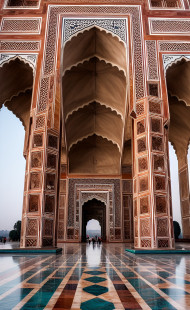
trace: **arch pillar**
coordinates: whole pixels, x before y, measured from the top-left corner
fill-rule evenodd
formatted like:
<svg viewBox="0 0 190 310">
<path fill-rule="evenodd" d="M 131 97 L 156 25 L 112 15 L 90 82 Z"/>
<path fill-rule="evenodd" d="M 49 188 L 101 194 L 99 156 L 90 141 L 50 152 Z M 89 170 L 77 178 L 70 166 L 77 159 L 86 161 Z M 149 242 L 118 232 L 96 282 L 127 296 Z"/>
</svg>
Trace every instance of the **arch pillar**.
<svg viewBox="0 0 190 310">
<path fill-rule="evenodd" d="M 146 97 L 136 102 L 136 117 L 133 121 L 134 148 L 134 159 L 133 170 L 134 180 L 133 192 L 134 210 L 134 244 L 135 248 L 148 248 L 152 249 L 161 248 L 174 248 L 173 226 L 171 202 L 170 187 L 170 180 L 168 171 L 169 167 L 168 160 L 168 133 L 164 126 L 163 104 L 162 100 L 156 97 Z"/>
<path fill-rule="evenodd" d="M 178 166 L 179 181 L 180 201 L 181 208 L 182 222 L 183 237 L 186 238 L 190 239 L 190 208 L 189 189 L 189 175 L 188 168 L 187 153 L 186 149 L 182 150 L 177 150 Z"/>
<path fill-rule="evenodd" d="M 32 109 L 30 110 L 31 121 L 28 150 L 27 149 L 24 193 L 22 222 L 22 228 L 20 245 L 22 248 L 29 247 L 34 247 L 38 248 L 45 247 L 51 247 L 56 245 L 56 226 L 58 190 L 58 178 L 60 155 L 59 149 L 60 127 L 60 111 L 59 82 L 56 83 L 57 90 L 55 98 L 55 87 L 54 82 L 55 78 L 53 75 L 40 78 L 39 95 L 37 97 L 38 89 L 34 89 Z M 38 69 L 36 70 L 40 70 L 40 64 Z M 38 79 L 34 82 L 37 83 Z"/>
</svg>

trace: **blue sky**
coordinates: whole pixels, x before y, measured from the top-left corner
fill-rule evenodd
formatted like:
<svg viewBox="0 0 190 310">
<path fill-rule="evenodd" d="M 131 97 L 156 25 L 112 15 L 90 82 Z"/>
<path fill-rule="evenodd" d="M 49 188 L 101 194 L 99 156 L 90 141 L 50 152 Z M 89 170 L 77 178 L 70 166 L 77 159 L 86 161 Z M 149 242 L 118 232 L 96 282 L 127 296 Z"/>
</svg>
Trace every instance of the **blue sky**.
<svg viewBox="0 0 190 310">
<path fill-rule="evenodd" d="M 24 128 L 20 120 L 7 109 L 3 107 L 0 111 L 0 215 L 0 230 L 5 229 L 9 230 L 13 229 L 13 226 L 16 221 L 21 219 L 23 196 L 24 181 L 25 167 L 25 160 L 23 156 L 24 136 L 25 133 Z"/>
<path fill-rule="evenodd" d="M 6 229 L 11 230 L 15 222 L 21 219 L 23 196 L 24 181 L 25 167 L 25 160 L 23 156 L 24 136 L 25 132 L 22 124 L 18 118 L 5 108 L 3 107 L 0 111 L 0 229 Z M 176 156 L 172 146 L 170 146 L 170 166 L 172 167 L 171 171 L 172 189 L 173 213 L 173 219 L 181 223 L 178 177 L 178 168 Z M 91 227 L 91 229 L 96 229 L 95 223 Z M 189 161 L 189 168 L 190 166 L 190 159 Z"/>
</svg>

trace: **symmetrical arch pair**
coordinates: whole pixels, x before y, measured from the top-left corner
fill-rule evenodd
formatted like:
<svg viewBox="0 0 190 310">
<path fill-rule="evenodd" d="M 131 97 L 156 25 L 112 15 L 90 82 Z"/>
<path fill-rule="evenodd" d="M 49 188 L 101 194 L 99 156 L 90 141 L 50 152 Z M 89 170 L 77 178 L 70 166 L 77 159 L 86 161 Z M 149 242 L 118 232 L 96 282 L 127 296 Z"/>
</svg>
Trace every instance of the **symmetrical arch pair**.
<svg viewBox="0 0 190 310">
<path fill-rule="evenodd" d="M 82 33 L 79 33 L 66 43 L 63 56 L 62 82 L 63 94 L 63 112 L 66 130 L 66 135 L 69 163 L 70 172 L 110 174 L 120 174 L 120 165 L 123 148 L 123 135 L 125 122 L 127 94 L 126 49 L 124 43 L 117 37 L 97 27 L 93 27 L 86 30 Z M 33 74 L 32 70 L 27 63 L 17 57 L 0 67 L 0 78 L 5 82 L 0 85 L 1 96 L 0 101 L 0 108 L 3 104 L 20 119 L 25 129 L 28 137 L 33 80 Z M 26 154 L 26 144 L 24 153 Z"/>
<path fill-rule="evenodd" d="M 122 154 L 123 133 L 126 109 L 127 68 L 126 59 L 126 52 L 124 44 L 116 37 L 96 27 L 94 27 L 79 34 L 66 43 L 63 58 L 63 101 L 67 143 L 70 161 L 70 172 L 75 171 L 81 162 L 77 163 L 75 157 L 80 157 L 80 153 L 89 158 L 89 152 L 94 159 L 94 169 L 96 170 L 97 161 L 107 155 L 112 151 L 112 160 L 116 159 L 114 166 L 118 172 L 118 161 Z M 190 108 L 190 62 L 183 58 L 168 68 L 166 76 L 169 102 L 170 118 L 170 123 L 169 138 L 177 154 L 187 153 L 190 136 Z M 28 131 L 32 93 L 33 81 L 33 71 L 29 65 L 20 58 L 16 57 L 0 67 L 0 79 L 4 82 L 0 84 L 0 108 L 4 105 L 20 119 L 26 131 Z M 84 172 L 87 170 L 86 161 L 84 158 Z M 98 149 L 90 151 L 93 145 Z M 104 153 L 107 149 L 108 154 Z"/>
</svg>

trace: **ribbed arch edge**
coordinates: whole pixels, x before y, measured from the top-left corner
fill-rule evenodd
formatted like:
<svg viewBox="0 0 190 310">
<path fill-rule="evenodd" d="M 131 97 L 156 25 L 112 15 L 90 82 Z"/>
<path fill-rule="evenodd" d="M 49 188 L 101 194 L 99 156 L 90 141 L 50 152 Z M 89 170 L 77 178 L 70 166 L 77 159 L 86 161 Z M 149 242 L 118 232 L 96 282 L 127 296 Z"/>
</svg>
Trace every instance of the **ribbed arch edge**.
<svg viewBox="0 0 190 310">
<path fill-rule="evenodd" d="M 95 102 L 96 103 L 97 103 L 109 110 L 117 115 L 121 118 L 122 122 L 124 122 L 124 120 L 123 116 L 119 111 L 115 109 L 111 106 L 108 105 L 108 104 L 101 101 L 99 101 L 93 100 L 95 101 L 91 101 L 87 102 L 68 113 L 65 119 L 66 122 L 68 122 L 66 121 L 76 113 L 81 111 L 79 110 L 81 110 L 86 107 Z"/>
<path fill-rule="evenodd" d="M 96 54 L 93 55 L 93 56 L 86 58 L 72 65 L 71 66 L 64 70 L 62 76 L 63 76 L 69 71 L 70 71 L 75 68 L 79 67 L 81 65 L 85 64 L 85 63 L 90 61 L 91 59 L 96 58 L 101 62 L 103 62 L 107 65 L 109 65 L 114 68 L 123 73 L 126 78 L 126 71 L 122 68 L 117 65 L 117 64 L 110 62 L 103 58 L 102 58 Z"/>
<path fill-rule="evenodd" d="M 14 108 L 14 102 L 16 98 L 17 102 L 23 96 L 27 95 L 27 91 L 31 91 L 33 89 L 29 88 L 31 89 L 27 89 L 24 91 L 19 92 L 18 94 L 13 96 L 8 100 L 4 103 L 4 106 L 18 118 L 21 122 L 25 130 L 26 130 L 28 124 L 26 124 L 26 120 L 24 118 L 22 113 L 19 112 L 17 108 Z M 28 113 L 27 111 L 28 117 L 29 120 L 30 112 L 30 108 L 28 108 Z M 25 108 L 24 114 L 26 114 L 26 105 Z M 13 106 L 13 107 L 11 106 L 12 104 Z"/>
<path fill-rule="evenodd" d="M 69 148 L 69 153 L 70 151 L 71 150 L 73 146 L 85 140 L 86 140 L 91 137 L 96 136 L 106 140 L 114 145 L 116 145 L 118 149 L 118 150 L 121 154 L 121 150 L 119 145 L 114 141 L 106 137 L 107 136 L 98 135 L 95 133 L 91 133 L 91 134 L 84 136 L 78 139 L 78 140 L 71 144 L 71 146 Z"/>
</svg>

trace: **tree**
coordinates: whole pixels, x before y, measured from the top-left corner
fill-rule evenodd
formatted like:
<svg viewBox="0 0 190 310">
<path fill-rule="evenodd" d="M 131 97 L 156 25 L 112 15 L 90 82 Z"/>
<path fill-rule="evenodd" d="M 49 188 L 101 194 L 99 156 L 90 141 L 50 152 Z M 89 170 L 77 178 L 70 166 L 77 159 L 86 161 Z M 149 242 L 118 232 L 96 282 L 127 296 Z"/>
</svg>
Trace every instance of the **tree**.
<svg viewBox="0 0 190 310">
<path fill-rule="evenodd" d="M 9 233 L 9 238 L 13 241 L 18 241 L 19 239 L 19 238 L 18 234 L 16 230 L 11 230 Z"/>
<path fill-rule="evenodd" d="M 175 240 L 176 238 L 177 240 L 181 232 L 181 229 L 179 223 L 177 221 L 173 221 L 174 233 Z"/>
<path fill-rule="evenodd" d="M 18 234 L 18 238 L 20 241 L 21 227 L 21 221 L 17 221 L 14 225 L 14 229 L 17 233 Z"/>
<path fill-rule="evenodd" d="M 9 238 L 13 241 L 18 241 L 20 240 L 21 226 L 21 221 L 17 221 L 14 225 L 14 230 L 11 230 L 9 234 Z"/>
</svg>

